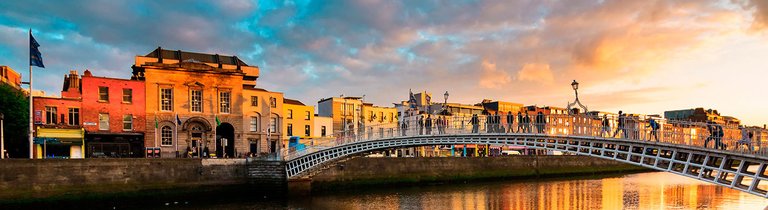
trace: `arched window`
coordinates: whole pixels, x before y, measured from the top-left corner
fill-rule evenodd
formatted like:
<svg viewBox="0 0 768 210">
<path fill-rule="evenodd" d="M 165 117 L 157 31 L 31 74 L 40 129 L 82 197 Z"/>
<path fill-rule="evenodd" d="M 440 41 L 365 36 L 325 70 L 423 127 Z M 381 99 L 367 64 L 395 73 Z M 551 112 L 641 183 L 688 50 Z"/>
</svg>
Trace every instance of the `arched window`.
<svg viewBox="0 0 768 210">
<path fill-rule="evenodd" d="M 173 144 L 173 134 L 172 130 L 170 126 L 163 126 L 161 129 L 161 145 L 164 146 L 172 146 Z"/>
</svg>

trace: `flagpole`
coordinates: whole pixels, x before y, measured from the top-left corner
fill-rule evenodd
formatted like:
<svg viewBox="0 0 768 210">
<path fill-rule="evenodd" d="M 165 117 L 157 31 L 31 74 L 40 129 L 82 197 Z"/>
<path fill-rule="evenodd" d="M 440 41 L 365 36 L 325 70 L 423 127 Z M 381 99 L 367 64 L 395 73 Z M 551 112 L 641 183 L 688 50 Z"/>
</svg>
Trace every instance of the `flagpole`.
<svg viewBox="0 0 768 210">
<path fill-rule="evenodd" d="M 34 131 L 33 122 L 33 82 L 32 65 L 30 61 L 29 66 L 29 139 L 28 137 L 29 143 L 29 158 L 32 159 L 34 158 L 33 151 L 33 135 Z M 30 46 L 32 41 L 31 28 L 29 30 L 29 39 Z M 32 52 L 32 50 L 31 45 L 29 49 L 30 56 Z"/>
<path fill-rule="evenodd" d="M 174 125 L 175 123 L 174 130 L 174 138 L 175 144 L 176 158 L 180 157 L 179 156 L 178 145 L 178 120 L 179 122 L 178 114 L 174 113 L 175 114 Z"/>
</svg>

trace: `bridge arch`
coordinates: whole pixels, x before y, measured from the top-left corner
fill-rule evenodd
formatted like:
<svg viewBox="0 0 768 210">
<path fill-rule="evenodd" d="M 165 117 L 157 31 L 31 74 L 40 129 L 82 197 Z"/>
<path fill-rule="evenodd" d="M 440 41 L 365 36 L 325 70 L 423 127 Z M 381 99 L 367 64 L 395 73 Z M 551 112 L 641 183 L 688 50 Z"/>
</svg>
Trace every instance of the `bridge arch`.
<svg viewBox="0 0 768 210">
<path fill-rule="evenodd" d="M 768 197 L 768 188 L 764 187 L 768 181 L 768 175 L 766 171 L 768 160 L 760 156 L 727 151 L 660 142 L 597 137 L 520 133 L 454 134 L 392 137 L 374 140 L 340 143 L 335 146 L 325 148 L 317 147 L 313 150 L 304 151 L 288 158 L 286 162 L 286 173 L 289 178 L 311 176 L 324 166 L 354 155 L 372 151 L 382 150 L 391 148 L 436 145 L 481 144 L 525 146 L 531 148 L 552 150 L 566 152 L 612 160 L 622 162 L 671 173 L 735 189 L 763 197 Z"/>
</svg>

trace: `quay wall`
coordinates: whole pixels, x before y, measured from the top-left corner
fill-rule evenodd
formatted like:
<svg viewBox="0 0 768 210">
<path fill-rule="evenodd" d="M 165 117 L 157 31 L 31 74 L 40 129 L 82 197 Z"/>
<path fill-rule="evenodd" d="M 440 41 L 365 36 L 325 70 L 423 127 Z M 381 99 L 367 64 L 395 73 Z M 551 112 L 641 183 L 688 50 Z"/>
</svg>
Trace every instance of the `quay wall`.
<svg viewBox="0 0 768 210">
<path fill-rule="evenodd" d="M 651 170 L 642 167 L 619 162 L 586 156 L 546 156 L 539 156 L 468 157 L 461 158 L 447 157 L 407 158 L 372 158 L 364 157 L 351 159 L 347 161 L 334 164 L 311 178 L 311 184 L 312 190 L 319 190 L 343 187 L 358 187 L 368 185 L 395 184 L 405 184 L 421 182 L 444 182 L 474 180 L 520 179 L 569 175 L 598 175 L 606 173 L 618 173 Z"/>
<path fill-rule="evenodd" d="M 296 191 L 300 194 L 307 190 L 375 184 L 406 183 L 547 176 L 574 174 L 597 174 L 605 172 L 622 172 L 638 170 L 643 168 L 626 164 L 584 156 L 511 156 L 507 157 L 475 158 L 376 158 L 358 157 L 334 164 L 308 179 L 294 180 L 285 180 L 284 163 L 272 161 L 258 161 L 242 159 L 56 159 L 31 160 L 23 159 L 0 160 L 0 203 L 33 202 L 40 200 L 60 199 L 64 200 L 85 198 L 100 199 L 105 196 L 111 199 L 127 196 L 161 197 L 152 194 L 172 192 L 178 194 L 198 193 L 202 190 L 206 193 L 227 187 L 248 190 L 261 189 L 260 193 L 271 197 L 288 192 L 290 194 Z"/>
<path fill-rule="evenodd" d="M 85 196 L 155 190 L 235 185 L 244 184 L 248 182 L 246 174 L 246 159 L 55 159 L 17 160 L 11 159 L 0 161 L 0 202 L 18 200 L 73 196 Z"/>
</svg>

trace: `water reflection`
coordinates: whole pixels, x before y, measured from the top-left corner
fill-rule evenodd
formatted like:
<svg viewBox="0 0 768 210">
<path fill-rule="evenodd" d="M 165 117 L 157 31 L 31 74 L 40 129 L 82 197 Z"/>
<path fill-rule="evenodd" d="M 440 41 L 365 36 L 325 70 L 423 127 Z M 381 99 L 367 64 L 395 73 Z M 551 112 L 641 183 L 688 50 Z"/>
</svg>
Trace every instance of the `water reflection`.
<svg viewBox="0 0 768 210">
<path fill-rule="evenodd" d="M 662 172 L 625 175 L 620 177 L 596 179 L 563 180 L 467 184 L 406 188 L 386 189 L 326 195 L 315 195 L 307 202 L 288 202 L 287 207 L 291 209 L 299 208 L 324 209 L 475 209 L 483 210 L 488 209 L 762 209 L 768 205 L 768 200 L 734 190 Z"/>
</svg>

